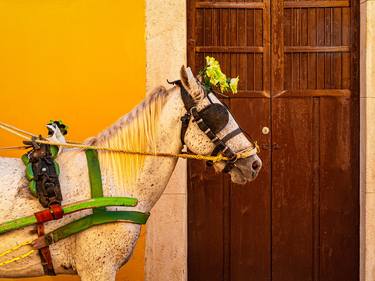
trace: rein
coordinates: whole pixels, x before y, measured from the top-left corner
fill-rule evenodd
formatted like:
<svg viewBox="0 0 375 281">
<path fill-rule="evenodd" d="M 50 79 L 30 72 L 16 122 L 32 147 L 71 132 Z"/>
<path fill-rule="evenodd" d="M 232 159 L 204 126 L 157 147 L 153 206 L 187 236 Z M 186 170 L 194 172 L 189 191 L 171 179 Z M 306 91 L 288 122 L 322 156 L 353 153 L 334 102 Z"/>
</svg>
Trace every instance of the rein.
<svg viewBox="0 0 375 281">
<path fill-rule="evenodd" d="M 9 132 L 26 140 L 30 141 L 34 141 L 35 143 L 46 144 L 70 148 L 77 148 L 87 150 L 87 149 L 103 151 L 123 153 L 125 154 L 136 155 L 152 156 L 159 157 L 167 157 L 187 159 L 192 159 L 208 161 L 216 162 L 221 161 L 226 161 L 231 159 L 221 154 L 214 156 L 202 155 L 185 153 L 181 153 L 173 154 L 175 153 L 152 152 L 148 152 L 130 151 L 120 148 L 114 148 L 95 146 L 69 142 L 65 143 L 58 142 L 54 142 L 42 139 L 36 139 L 33 134 L 24 131 L 15 127 L 2 122 L 0 122 L 0 128 Z M 245 158 L 250 156 L 259 152 L 259 146 L 255 143 L 254 147 L 243 150 L 236 153 L 238 159 Z M 0 150 L 21 149 L 25 149 L 29 146 L 21 146 L 19 147 L 6 147 L 0 148 Z M 24 135 L 26 134 L 30 136 Z"/>
</svg>

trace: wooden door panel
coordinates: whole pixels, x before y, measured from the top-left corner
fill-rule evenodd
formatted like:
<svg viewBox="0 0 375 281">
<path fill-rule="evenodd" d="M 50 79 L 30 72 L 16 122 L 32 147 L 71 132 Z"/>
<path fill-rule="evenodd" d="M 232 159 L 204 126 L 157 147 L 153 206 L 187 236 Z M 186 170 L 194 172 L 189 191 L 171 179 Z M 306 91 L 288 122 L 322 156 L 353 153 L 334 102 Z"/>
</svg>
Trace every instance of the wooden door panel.
<svg viewBox="0 0 375 281">
<path fill-rule="evenodd" d="M 263 189 L 270 189 L 270 174 L 266 172 L 259 176 L 257 184 L 237 185 L 230 183 L 229 176 L 214 173 L 213 169 L 206 166 L 202 161 L 190 161 L 188 167 L 190 181 L 188 187 L 188 213 L 189 241 L 196 245 L 188 250 L 189 278 L 191 280 L 269 280 L 270 250 L 270 213 L 264 212 L 270 208 L 269 191 Z M 261 135 L 261 124 L 269 124 L 269 103 L 267 99 L 260 99 L 236 98 L 225 101 L 230 108 L 233 115 L 245 131 L 263 143 L 269 143 L 269 135 Z M 270 165 L 270 150 L 263 150 L 261 155 L 264 165 Z M 243 112 L 252 112 L 251 119 Z M 256 228 L 257 232 L 252 231 Z"/>
<path fill-rule="evenodd" d="M 190 177 L 188 195 L 189 243 L 196 245 L 193 248 L 189 247 L 189 280 L 269 280 L 270 252 L 270 213 L 263 210 L 270 210 L 270 177 L 269 170 L 261 175 L 255 184 L 241 186 L 231 185 L 228 175 L 218 176 L 215 182 L 209 182 L 212 175 L 201 163 L 190 161 L 188 167 Z M 205 56 L 213 56 L 219 60 L 224 73 L 233 77 L 240 76 L 239 93 L 226 101 L 243 128 L 263 145 L 270 146 L 270 135 L 261 135 L 262 126 L 270 126 L 270 103 L 267 97 L 269 90 L 269 34 L 269 9 L 264 9 L 270 2 L 204 1 L 188 1 L 188 8 L 192 25 L 188 25 L 188 63 L 196 73 L 205 65 Z M 270 150 L 263 150 L 261 156 L 265 165 L 270 165 Z M 216 188 L 218 193 L 211 196 L 203 189 L 208 186 Z M 195 202 L 202 202 L 202 197 L 210 201 L 210 206 L 197 206 Z M 206 214 L 208 208 L 213 208 L 216 210 Z M 210 214 L 217 216 L 210 222 Z M 254 226 L 259 232 L 252 231 Z M 218 249 L 212 249 L 215 244 Z M 251 115 L 244 114 L 252 111 Z"/>
<path fill-rule="evenodd" d="M 359 275 L 358 264 L 358 256 L 359 238 L 358 233 L 359 223 L 358 218 L 359 214 L 358 205 L 358 153 L 354 127 L 357 121 L 352 114 L 357 105 L 357 101 L 346 98 L 320 98 L 320 157 L 320 188 L 319 192 L 320 220 L 320 280 L 328 281 L 339 280 L 357 280 Z"/>
<path fill-rule="evenodd" d="M 356 51 L 354 42 L 358 40 L 355 30 L 351 25 L 354 21 L 353 16 L 357 8 L 353 0 L 353 6 L 349 8 L 349 2 L 335 2 L 325 1 L 298 2 L 284 1 L 283 42 L 284 61 L 280 63 L 283 75 L 284 90 L 273 95 L 272 104 L 272 142 L 280 145 L 280 150 L 273 150 L 272 158 L 272 280 L 358 280 L 358 165 L 357 160 L 358 130 L 358 119 L 356 115 L 358 111 L 358 84 L 355 78 L 358 61 L 354 60 Z M 351 166 L 344 163 L 354 163 L 350 169 L 344 167 Z M 294 163 L 285 165 L 286 159 Z M 345 206 L 349 206 L 350 211 L 344 211 Z M 302 151 L 294 146 L 304 147 Z M 336 268 L 345 268 L 344 272 Z"/>
<path fill-rule="evenodd" d="M 271 230 L 270 226 L 271 220 L 270 211 L 270 171 L 266 169 L 257 179 L 257 184 L 249 183 L 244 186 L 232 184 L 230 186 L 230 249 L 229 253 L 230 257 L 230 280 L 242 281 L 265 281 L 270 279 L 270 238 Z M 250 134 L 261 143 L 269 143 L 270 136 L 261 134 L 262 125 L 266 125 L 265 123 L 264 116 L 268 117 L 270 113 L 269 102 L 267 99 L 260 99 L 236 98 L 231 100 L 230 104 L 233 115 L 244 130 Z M 260 154 L 264 166 L 269 168 L 270 162 L 270 150 L 263 149 Z"/>
<path fill-rule="evenodd" d="M 192 68 L 198 70 L 204 63 L 204 57 L 208 55 L 213 56 L 220 60 L 222 68 L 225 69 L 226 73 L 233 76 L 241 75 L 241 83 L 238 97 L 256 97 L 269 95 L 270 67 L 270 50 L 269 31 L 270 27 L 269 14 L 269 0 L 252 2 L 225 1 L 194 1 L 190 0 L 188 3 L 188 12 L 191 16 L 188 20 L 188 61 Z"/>
<path fill-rule="evenodd" d="M 196 47 L 198 51 L 212 50 L 223 51 L 227 52 L 227 49 L 222 48 L 225 46 L 244 51 L 247 49 L 243 48 L 239 46 L 245 47 L 254 46 L 263 47 L 263 10 L 236 9 L 220 8 L 211 9 L 196 9 L 197 31 Z"/>
<path fill-rule="evenodd" d="M 354 281 L 359 279 L 359 201 L 358 158 L 359 128 L 358 113 L 359 77 L 358 42 L 359 4 L 354 0 L 333 1 L 327 0 L 299 1 L 285 0 L 229 1 L 202 1 L 188 0 L 188 63 L 196 73 L 205 64 L 205 55 L 213 56 L 220 61 L 223 72 L 231 76 L 240 75 L 239 93 L 226 101 L 240 124 L 261 144 L 262 150 L 263 169 L 257 180 L 243 187 L 232 184 L 227 176 L 216 176 L 201 163 L 189 161 L 188 219 L 189 223 L 189 280 L 215 280 L 330 281 L 339 280 Z M 264 126 L 272 128 L 270 135 L 264 135 L 260 132 Z"/>
<path fill-rule="evenodd" d="M 194 243 L 194 247 L 188 247 L 189 278 L 196 281 L 205 280 L 219 281 L 223 280 L 222 271 L 217 270 L 224 267 L 224 212 L 223 212 L 226 202 L 223 201 L 224 195 L 228 189 L 223 180 L 222 175 L 218 175 L 202 161 L 191 161 L 189 164 L 188 174 L 189 178 L 188 191 L 189 196 L 188 201 L 188 229 L 188 241 Z"/>
<path fill-rule="evenodd" d="M 314 168 L 313 139 L 314 114 L 311 99 L 291 99 L 281 98 L 273 100 L 272 109 L 272 116 L 278 116 L 272 120 L 273 140 L 277 145 L 272 154 L 272 255 L 272 280 L 304 281 L 313 280 L 311 275 L 313 263 L 312 249 L 313 245 L 313 216 L 314 212 L 313 199 L 313 172 Z"/>
<path fill-rule="evenodd" d="M 351 94 L 350 75 L 351 55 L 350 26 L 350 7 L 342 7 L 339 5 L 349 5 L 349 2 L 340 2 L 339 4 L 328 1 L 324 3 L 327 7 L 321 9 L 322 1 L 314 1 L 310 3 L 310 7 L 301 8 L 306 4 L 290 1 L 284 2 L 284 53 L 285 73 L 289 73 L 284 78 L 284 85 L 286 96 L 298 96 L 302 95 L 315 96 L 347 96 Z"/>
</svg>

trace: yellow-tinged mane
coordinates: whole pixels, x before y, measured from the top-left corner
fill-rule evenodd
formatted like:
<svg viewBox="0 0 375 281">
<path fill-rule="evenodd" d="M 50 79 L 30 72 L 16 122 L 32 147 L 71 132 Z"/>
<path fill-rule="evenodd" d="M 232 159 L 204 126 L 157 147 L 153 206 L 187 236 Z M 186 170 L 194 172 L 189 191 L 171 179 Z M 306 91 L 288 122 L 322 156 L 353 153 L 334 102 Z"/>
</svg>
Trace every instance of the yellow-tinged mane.
<svg viewBox="0 0 375 281">
<path fill-rule="evenodd" d="M 115 148 L 120 148 L 131 151 L 142 152 L 149 151 L 153 152 L 156 151 L 156 140 L 158 124 L 161 111 L 167 99 L 168 91 L 163 87 L 158 87 L 141 103 L 129 113 L 122 117 L 115 123 L 97 136 L 86 141 L 87 144 Z M 114 171 L 116 184 L 124 186 L 134 183 L 140 170 L 142 169 L 145 156 L 137 155 L 132 155 L 121 153 L 100 151 L 99 156 L 103 175 L 108 171 Z"/>
</svg>

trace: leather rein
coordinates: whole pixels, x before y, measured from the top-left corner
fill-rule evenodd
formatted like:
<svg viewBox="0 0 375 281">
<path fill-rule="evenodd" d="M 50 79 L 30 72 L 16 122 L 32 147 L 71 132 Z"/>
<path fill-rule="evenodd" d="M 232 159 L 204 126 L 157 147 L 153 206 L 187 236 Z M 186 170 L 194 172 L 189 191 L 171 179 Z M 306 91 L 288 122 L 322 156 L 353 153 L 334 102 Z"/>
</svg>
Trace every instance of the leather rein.
<svg viewBox="0 0 375 281">
<path fill-rule="evenodd" d="M 184 139 L 191 119 L 196 122 L 201 131 L 203 131 L 215 146 L 214 150 L 212 151 L 211 156 L 217 156 L 220 152 L 223 156 L 228 158 L 228 160 L 222 160 L 225 162 L 225 166 L 223 172 L 227 173 L 231 171 L 235 165 L 236 161 L 239 159 L 239 155 L 243 155 L 245 153 L 247 158 L 254 155 L 258 152 L 258 147 L 256 143 L 252 141 L 253 147 L 244 150 L 239 152 L 232 152 L 234 151 L 225 144 L 230 140 L 244 131 L 239 127 L 226 135 L 222 138 L 219 138 L 217 135 L 207 123 L 208 123 L 205 117 L 203 117 L 201 113 L 203 111 L 198 111 L 196 103 L 191 96 L 187 91 L 180 80 L 175 81 L 171 82 L 168 81 L 169 84 L 173 84 L 179 86 L 181 93 L 181 95 L 186 111 L 185 115 L 180 118 L 182 123 L 180 136 L 182 144 L 185 145 Z M 210 160 L 205 163 L 209 166 L 213 166 L 213 161 Z M 211 105 L 214 104 L 207 94 L 207 97 Z"/>
</svg>

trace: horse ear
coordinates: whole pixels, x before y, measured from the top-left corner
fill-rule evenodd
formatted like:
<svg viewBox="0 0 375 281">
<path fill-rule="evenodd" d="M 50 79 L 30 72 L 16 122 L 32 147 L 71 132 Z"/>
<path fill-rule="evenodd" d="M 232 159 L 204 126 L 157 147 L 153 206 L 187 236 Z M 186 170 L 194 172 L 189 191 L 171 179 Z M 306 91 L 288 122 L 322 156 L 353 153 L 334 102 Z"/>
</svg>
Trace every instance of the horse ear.
<svg viewBox="0 0 375 281">
<path fill-rule="evenodd" d="M 180 71 L 180 78 L 183 85 L 188 92 L 190 90 L 189 79 L 187 71 L 184 65 L 182 65 Z"/>
<path fill-rule="evenodd" d="M 182 66 L 180 72 L 181 81 L 183 85 L 188 92 L 196 102 L 198 102 L 204 98 L 205 94 L 203 88 L 197 81 L 192 72 L 190 67 L 185 68 L 185 66 Z"/>
</svg>

